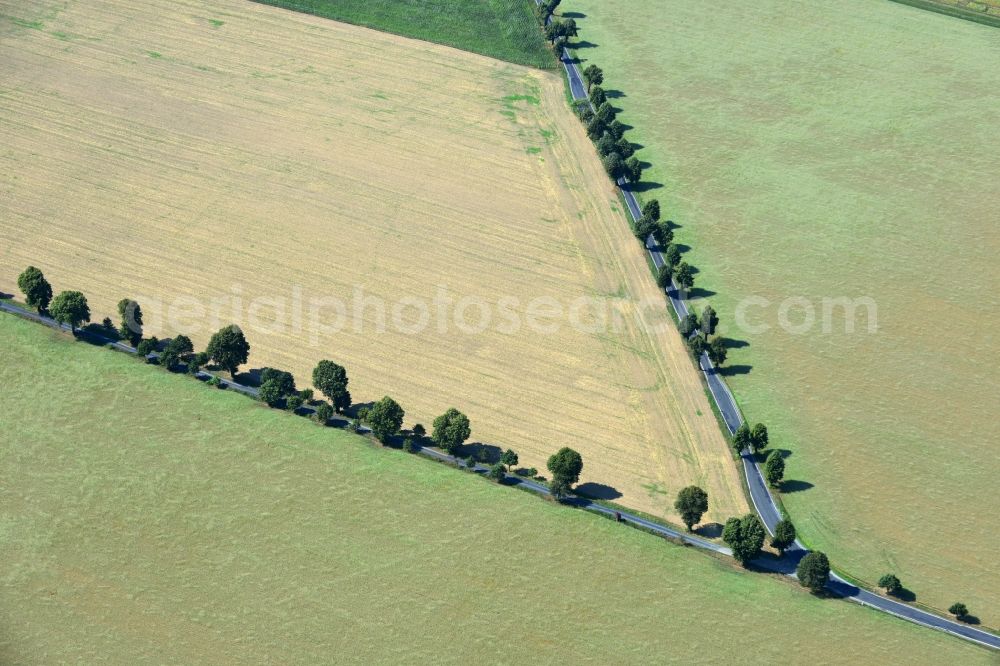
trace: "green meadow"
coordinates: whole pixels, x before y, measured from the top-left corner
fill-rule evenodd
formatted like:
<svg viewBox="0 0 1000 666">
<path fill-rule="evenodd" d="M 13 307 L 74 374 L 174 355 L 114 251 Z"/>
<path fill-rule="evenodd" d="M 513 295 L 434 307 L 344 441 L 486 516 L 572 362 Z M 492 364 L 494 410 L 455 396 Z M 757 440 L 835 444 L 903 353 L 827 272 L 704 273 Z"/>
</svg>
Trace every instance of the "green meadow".
<svg viewBox="0 0 1000 666">
<path fill-rule="evenodd" d="M 642 197 L 659 198 L 689 262 L 696 266 L 696 309 L 711 302 L 731 340 L 728 380 L 749 419 L 769 425 L 772 443 L 788 452 L 784 504 L 806 542 L 827 552 L 835 566 L 870 584 L 891 571 L 923 602 L 941 610 L 960 599 L 988 626 L 1000 627 L 1000 565 L 994 555 L 1000 545 L 1000 502 L 997 495 L 1000 385 L 995 369 L 1000 321 L 997 204 L 1000 194 L 1000 32 L 993 28 L 892 2 L 864 0 L 731 3 L 711 8 L 684 0 L 637 0 L 612 6 L 598 0 L 566 0 L 560 10 L 576 18 L 582 44 L 574 51 L 583 63 L 601 65 L 614 101 L 649 167 Z M 848 316 L 836 299 L 862 299 L 855 316 Z"/>
<path fill-rule="evenodd" d="M 815 599 L 784 579 L 740 571 L 727 561 L 717 560 L 588 513 L 579 512 L 400 451 L 375 447 L 367 439 L 325 427 L 102 348 L 94 347 L 8 315 L 0 315 L 1 442 L 0 557 L 4 563 L 0 610 L 0 663 L 79 663 L 496 663 L 527 659 L 535 663 L 786 660 L 821 654 L 823 662 L 989 663 L 987 651 L 843 601 Z"/>
</svg>

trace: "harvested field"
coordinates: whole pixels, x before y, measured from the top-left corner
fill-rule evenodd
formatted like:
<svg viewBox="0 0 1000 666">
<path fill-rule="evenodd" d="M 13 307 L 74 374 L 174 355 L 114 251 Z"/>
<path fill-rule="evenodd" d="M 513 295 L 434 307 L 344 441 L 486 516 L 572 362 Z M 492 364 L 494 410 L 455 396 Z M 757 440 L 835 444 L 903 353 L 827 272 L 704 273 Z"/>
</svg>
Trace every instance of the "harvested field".
<svg viewBox="0 0 1000 666">
<path fill-rule="evenodd" d="M 29 263 L 43 268 L 56 290 L 74 288 L 88 295 L 96 320 L 114 313 L 118 299 L 135 296 L 143 305 L 151 335 L 189 334 L 202 349 L 214 328 L 234 320 L 242 324 L 252 345 L 250 366 L 287 368 L 305 385 L 317 360 L 329 357 L 347 366 L 356 404 L 391 394 L 407 409 L 407 424 L 429 423 L 451 405 L 471 416 L 474 440 L 519 451 L 522 465 L 543 469 L 550 453 L 571 445 L 585 456 L 584 482 L 593 493 L 668 518 L 679 488 L 695 482 L 710 492 L 710 523 L 747 510 L 738 475 L 698 378 L 673 327 L 640 325 L 634 316 L 644 303 L 650 323 L 666 317 L 664 306 L 591 146 L 565 105 L 558 75 L 252 3 L 206 0 L 114 2 L 0 2 L 0 142 L 0 290 L 15 291 L 17 273 Z M 619 330 L 570 326 L 566 310 L 580 297 L 593 297 L 622 312 Z M 498 305 L 506 297 L 523 325 L 512 330 L 499 312 L 485 331 L 474 332 L 480 309 L 468 306 L 463 329 L 453 320 L 463 298 Z M 433 304 L 442 287 L 453 301 L 440 329 L 437 317 L 417 334 L 419 303 Z M 543 318 L 558 328 L 545 334 L 527 325 L 529 303 L 560 304 L 564 316 Z M 336 308 L 327 303 L 311 317 L 311 300 L 339 298 L 352 313 L 338 330 Z M 387 304 L 383 331 L 377 301 Z"/>
<path fill-rule="evenodd" d="M 789 655 L 816 653 L 826 663 L 987 664 L 992 655 L 972 645 L 845 602 L 816 600 L 788 581 L 739 571 L 734 566 L 602 519 L 404 453 L 370 446 L 361 438 L 262 407 L 250 400 L 82 343 L 7 315 L 0 315 L 0 453 L 5 463 L 0 495 L 0 553 L 5 569 L 0 585 L 0 662 L 5 664 L 266 663 L 508 663 L 523 653 L 534 663 L 647 663 L 656 654 L 685 662 L 787 661 Z"/>
<path fill-rule="evenodd" d="M 1000 627 L 1000 496 L 997 492 L 1000 388 L 995 359 L 1000 348 L 1000 273 L 997 205 L 1000 195 L 1000 31 L 891 2 L 758 2 L 733 5 L 718 13 L 682 0 L 630 2 L 612 12 L 599 0 L 567 0 L 562 9 L 579 13 L 580 38 L 597 45 L 577 51 L 582 60 L 603 66 L 608 86 L 625 93 L 614 101 L 651 168 L 646 172 L 676 229 L 689 261 L 700 269 L 695 285 L 720 314 L 726 335 L 749 344 L 731 349 L 729 382 L 750 420 L 768 423 L 774 446 L 788 451 L 784 502 L 806 542 L 828 553 L 833 564 L 872 585 L 884 573 L 895 572 L 920 601 L 943 610 L 960 598 L 990 627 Z M 864 305 L 851 317 L 833 300 L 867 298 L 877 306 L 877 332 L 870 334 Z M 746 327 L 735 324 L 742 305 Z"/>
</svg>

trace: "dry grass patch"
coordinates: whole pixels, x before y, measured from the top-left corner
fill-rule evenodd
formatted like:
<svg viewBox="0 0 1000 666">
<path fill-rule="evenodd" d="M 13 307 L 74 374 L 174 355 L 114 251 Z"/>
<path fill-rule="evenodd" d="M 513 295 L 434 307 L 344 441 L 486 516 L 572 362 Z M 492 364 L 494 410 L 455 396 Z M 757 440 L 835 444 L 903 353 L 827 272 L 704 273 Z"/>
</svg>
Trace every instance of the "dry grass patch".
<svg viewBox="0 0 1000 666">
<path fill-rule="evenodd" d="M 249 365 L 288 368 L 304 383 L 317 359 L 332 358 L 347 365 L 356 402 L 393 394 L 408 411 L 407 423 L 428 422 L 453 404 L 470 414 L 476 440 L 516 448 L 525 464 L 543 469 L 547 456 L 566 444 L 585 456 L 584 482 L 608 485 L 630 506 L 667 517 L 678 488 L 695 482 L 709 490 L 712 509 L 706 519 L 719 521 L 746 510 L 739 478 L 679 338 L 670 325 L 658 331 L 639 325 L 632 316 L 643 299 L 659 304 L 649 311 L 666 316 L 644 261 L 582 129 L 565 107 L 559 76 L 372 31 L 242 2 L 140 0 L 136 2 L 7 3 L 0 21 L 0 115 L 0 241 L 6 289 L 12 292 L 17 271 L 29 263 L 43 267 L 56 289 L 77 288 L 88 294 L 97 317 L 113 313 L 117 300 L 128 295 L 148 304 L 187 296 L 199 301 L 271 298 L 334 296 L 350 302 L 355 288 L 391 303 L 402 296 L 432 301 L 443 284 L 455 299 L 472 296 L 495 304 L 501 296 L 553 299 L 564 305 L 581 296 L 616 296 L 624 300 L 624 327 L 616 333 L 579 333 L 564 322 L 554 334 L 489 330 L 474 335 L 433 327 L 418 335 L 375 331 L 376 310 L 366 307 L 364 326 L 327 335 L 289 309 L 281 318 L 272 307 L 256 312 L 260 326 L 246 326 L 253 348 Z M 149 332 L 163 336 L 193 323 L 195 345 L 204 346 L 211 331 L 203 318 L 182 317 L 179 322 L 152 321 Z"/>
</svg>

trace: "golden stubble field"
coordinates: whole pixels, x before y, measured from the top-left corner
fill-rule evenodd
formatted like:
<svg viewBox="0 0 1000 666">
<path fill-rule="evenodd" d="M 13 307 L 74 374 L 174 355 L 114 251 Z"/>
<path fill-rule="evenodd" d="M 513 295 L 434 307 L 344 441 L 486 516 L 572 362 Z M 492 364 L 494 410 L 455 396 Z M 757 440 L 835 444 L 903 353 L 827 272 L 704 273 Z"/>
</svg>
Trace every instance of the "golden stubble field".
<svg viewBox="0 0 1000 666">
<path fill-rule="evenodd" d="M 331 357 L 347 366 L 356 403 L 391 394 L 407 409 L 407 423 L 429 422 L 450 405 L 465 410 L 473 422 L 473 440 L 517 449 L 523 464 L 543 469 L 546 457 L 564 444 L 585 456 L 584 478 L 631 507 L 670 517 L 672 499 L 681 486 L 696 482 L 710 492 L 709 522 L 748 510 L 738 477 L 699 381 L 672 326 L 641 326 L 634 315 L 643 300 L 658 304 L 645 319 L 663 324 L 663 304 L 588 140 L 566 107 L 559 76 L 402 38 L 243 2 L 141 0 L 134 2 L 0 2 L 0 290 L 16 291 L 16 274 L 29 263 L 42 267 L 57 291 L 73 287 L 86 293 L 98 322 L 126 295 L 146 303 L 149 333 L 165 336 L 184 328 L 201 348 L 211 333 L 213 307 L 227 324 L 234 303 L 253 347 L 249 366 L 287 368 L 305 385 L 315 361 Z M 539 298 L 543 314 L 559 303 L 564 311 L 579 297 L 608 298 L 623 324 L 616 330 L 576 330 L 565 317 L 538 320 L 558 330 L 544 334 L 525 325 L 527 302 Z M 457 308 L 462 297 L 487 302 L 494 318 L 484 332 L 465 333 L 448 317 L 441 326 L 437 314 L 442 288 Z M 311 317 L 311 298 L 341 299 L 349 315 L 336 333 L 338 309 L 328 301 Z M 428 304 L 430 325 L 417 335 L 407 332 L 421 321 L 417 301 Z M 482 309 L 467 306 L 464 321 L 474 329 Z M 388 304 L 384 331 L 373 298 Z M 367 300 L 355 327 L 355 292 Z M 405 301 L 394 322 L 392 303 Z M 512 333 L 511 311 L 523 324 Z"/>
</svg>

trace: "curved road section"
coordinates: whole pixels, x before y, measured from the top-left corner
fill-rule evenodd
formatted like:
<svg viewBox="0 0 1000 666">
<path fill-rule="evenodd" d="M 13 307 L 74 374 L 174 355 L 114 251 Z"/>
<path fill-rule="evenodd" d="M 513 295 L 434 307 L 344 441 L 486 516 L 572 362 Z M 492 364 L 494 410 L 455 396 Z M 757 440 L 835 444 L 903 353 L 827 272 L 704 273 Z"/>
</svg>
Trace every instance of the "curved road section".
<svg viewBox="0 0 1000 666">
<path fill-rule="evenodd" d="M 857 587 L 836 574 L 831 572 L 831 580 L 827 587 L 834 594 L 921 625 L 940 630 L 981 645 L 1000 650 L 1000 637 L 968 625 L 940 616 Z M 769 532 L 773 535 L 775 526 L 782 518 L 782 513 L 769 491 L 761 470 L 750 451 L 744 450 L 740 455 L 751 499 L 758 514 Z M 714 401 L 730 434 L 734 433 L 744 420 L 732 394 L 707 355 L 703 354 L 698 361 Z M 779 562 L 760 560 L 752 562 L 756 566 L 794 576 L 795 566 L 807 550 L 798 540 Z M 587 100 L 586 87 L 577 65 L 567 49 L 563 49 L 560 60 L 566 72 L 572 95 L 574 100 Z M 641 209 L 636 198 L 624 178 L 619 178 L 617 184 L 633 222 L 641 218 Z M 665 289 L 665 293 L 679 320 L 687 316 L 688 309 L 672 280 L 671 285 Z M 656 268 L 664 265 L 665 261 L 654 238 L 651 234 L 646 240 L 645 247 Z"/>
</svg>

